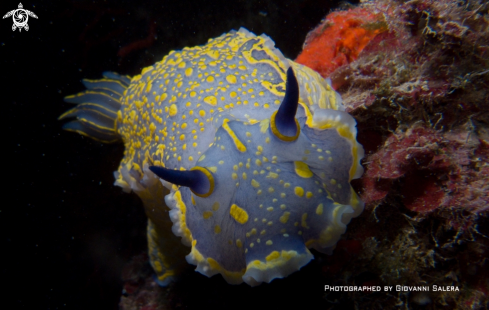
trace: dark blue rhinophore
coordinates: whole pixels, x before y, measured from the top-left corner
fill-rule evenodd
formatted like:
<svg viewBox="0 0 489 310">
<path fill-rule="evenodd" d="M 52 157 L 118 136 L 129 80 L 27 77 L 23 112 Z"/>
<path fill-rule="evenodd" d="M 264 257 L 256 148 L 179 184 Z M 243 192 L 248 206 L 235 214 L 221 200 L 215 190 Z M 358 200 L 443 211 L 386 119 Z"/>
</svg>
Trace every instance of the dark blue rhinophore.
<svg viewBox="0 0 489 310">
<path fill-rule="evenodd" d="M 299 98 L 299 86 L 292 67 L 288 67 L 287 74 L 285 96 L 277 112 L 274 113 L 271 120 L 271 129 L 275 136 L 284 141 L 293 141 L 297 139 L 300 131 L 299 125 L 295 117 L 297 111 Z"/>
<path fill-rule="evenodd" d="M 207 169 L 200 167 L 195 167 L 188 171 L 173 170 L 157 166 L 151 166 L 148 168 L 160 178 L 171 183 L 181 186 L 189 187 L 192 192 L 197 195 L 201 197 L 206 197 L 210 195 L 213 191 L 214 187 L 214 180 L 211 174 Z"/>
</svg>

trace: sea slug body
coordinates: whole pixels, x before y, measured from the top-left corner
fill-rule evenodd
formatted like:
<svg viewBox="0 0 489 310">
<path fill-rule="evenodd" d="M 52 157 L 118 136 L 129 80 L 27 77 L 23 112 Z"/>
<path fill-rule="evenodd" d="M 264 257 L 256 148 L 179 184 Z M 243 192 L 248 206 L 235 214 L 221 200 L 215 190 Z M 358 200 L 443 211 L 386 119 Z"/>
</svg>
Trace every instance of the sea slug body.
<svg viewBox="0 0 489 310">
<path fill-rule="evenodd" d="M 267 35 L 257 36 L 242 28 L 211 40 L 205 45 L 171 52 L 159 62 L 142 70 L 141 74 L 131 78 L 107 72 L 102 80 L 84 82 L 88 90 L 65 99 L 77 105 L 59 118 L 77 117 L 64 128 L 107 142 L 122 140 L 125 145 L 124 158 L 115 174 L 116 184 L 128 192 L 132 190 L 142 199 L 148 219 L 148 240 L 150 261 L 160 284 L 165 286 L 184 266 L 184 260 L 197 266 L 196 270 L 209 277 L 219 273 L 230 284 L 247 283 L 252 286 L 289 275 L 308 263 L 313 258 L 309 248 L 330 254 L 351 219 L 362 212 L 364 206 L 348 182 L 362 175 L 363 148 L 356 140 L 356 122 L 344 109 L 341 98 L 319 74 L 284 57 Z"/>
</svg>

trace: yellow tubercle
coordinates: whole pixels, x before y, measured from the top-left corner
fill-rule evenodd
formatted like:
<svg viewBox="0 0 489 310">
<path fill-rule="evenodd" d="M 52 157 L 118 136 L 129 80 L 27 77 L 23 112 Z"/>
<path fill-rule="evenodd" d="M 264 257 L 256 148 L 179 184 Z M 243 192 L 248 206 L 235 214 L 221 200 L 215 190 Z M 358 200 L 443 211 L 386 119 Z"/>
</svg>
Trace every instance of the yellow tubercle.
<svg viewBox="0 0 489 310">
<path fill-rule="evenodd" d="M 217 104 L 217 98 L 214 96 L 208 96 L 204 98 L 204 102 L 212 106 L 216 106 Z"/>
<path fill-rule="evenodd" d="M 260 132 L 262 133 L 266 133 L 266 132 L 269 127 L 270 121 L 269 119 L 265 119 L 260 122 Z"/>
<path fill-rule="evenodd" d="M 299 197 L 303 197 L 304 193 L 304 189 L 301 187 L 298 186 L 294 188 L 294 193 Z"/>
<path fill-rule="evenodd" d="M 318 215 L 322 215 L 323 211 L 323 205 L 321 202 L 321 205 L 320 203 L 316 209 L 316 214 Z"/>
<path fill-rule="evenodd" d="M 249 217 L 248 213 L 246 211 L 235 204 L 233 204 L 230 209 L 230 214 L 237 222 L 241 224 L 245 224 L 248 221 Z"/>
<path fill-rule="evenodd" d="M 281 223 L 286 224 L 288 221 L 291 213 L 287 211 L 285 212 L 284 212 L 282 216 L 279 219 L 279 220 Z"/>
<path fill-rule="evenodd" d="M 177 106 L 174 104 L 173 103 L 170 107 L 169 111 L 169 115 L 171 116 L 175 116 L 177 114 L 178 110 Z"/>
<path fill-rule="evenodd" d="M 307 164 L 301 161 L 294 161 L 294 163 L 295 173 L 299 176 L 303 178 L 310 178 L 313 176 L 313 172 L 312 172 Z"/>
</svg>

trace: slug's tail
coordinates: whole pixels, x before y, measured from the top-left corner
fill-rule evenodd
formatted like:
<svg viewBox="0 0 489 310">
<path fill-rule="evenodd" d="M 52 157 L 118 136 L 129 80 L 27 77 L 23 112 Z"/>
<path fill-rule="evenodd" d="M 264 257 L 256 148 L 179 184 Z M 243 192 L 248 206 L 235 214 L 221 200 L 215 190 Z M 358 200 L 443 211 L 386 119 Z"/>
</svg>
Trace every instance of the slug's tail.
<svg viewBox="0 0 489 310">
<path fill-rule="evenodd" d="M 75 104 L 77 105 L 60 116 L 59 120 L 70 118 L 75 118 L 77 119 L 63 125 L 63 129 L 73 131 L 101 142 L 108 143 L 112 143 L 121 140 L 120 136 L 117 132 L 117 116 L 121 106 L 121 99 L 125 89 L 130 85 L 130 78 L 111 72 L 103 72 L 103 79 L 97 80 L 83 80 L 83 83 L 87 89 L 80 93 L 63 98 L 66 102 Z"/>
</svg>

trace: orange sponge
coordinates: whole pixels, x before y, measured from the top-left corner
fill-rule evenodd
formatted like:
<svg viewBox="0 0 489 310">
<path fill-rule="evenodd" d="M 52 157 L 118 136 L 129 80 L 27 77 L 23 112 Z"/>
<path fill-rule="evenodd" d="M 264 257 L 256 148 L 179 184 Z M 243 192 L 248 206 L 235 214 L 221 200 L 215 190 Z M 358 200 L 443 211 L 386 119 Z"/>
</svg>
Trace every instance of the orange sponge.
<svg viewBox="0 0 489 310">
<path fill-rule="evenodd" d="M 321 24 L 308 34 L 302 52 L 295 61 L 311 68 L 318 72 L 325 78 L 336 69 L 355 60 L 368 43 L 378 34 L 387 30 L 387 26 L 385 22 L 382 14 L 375 14 L 370 11 L 363 8 L 357 8 L 346 11 L 341 11 L 330 13 Z"/>
</svg>

